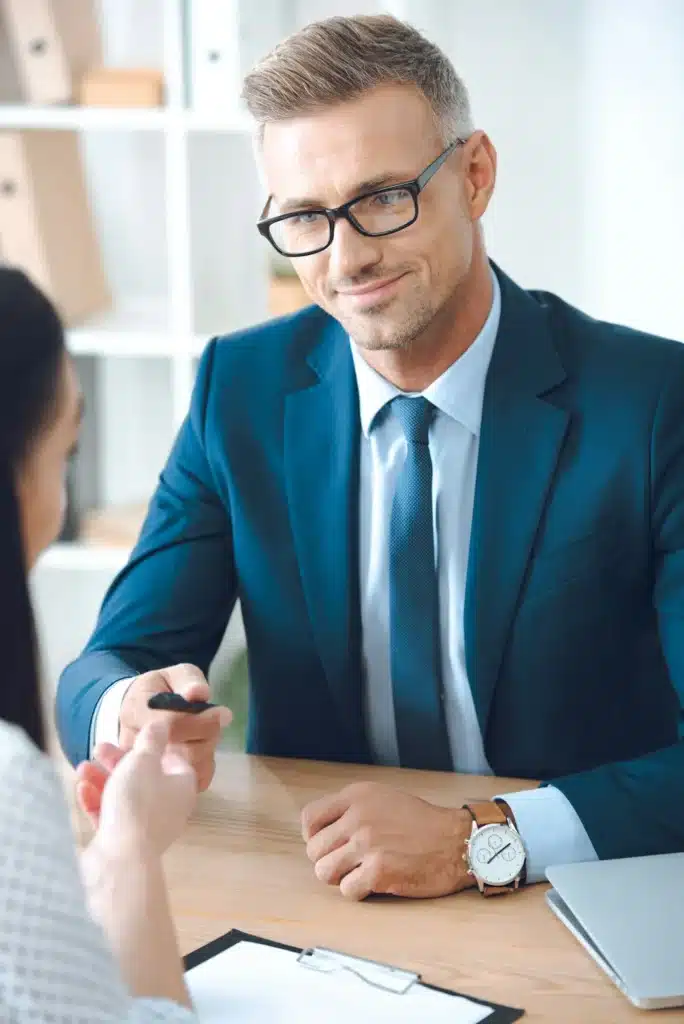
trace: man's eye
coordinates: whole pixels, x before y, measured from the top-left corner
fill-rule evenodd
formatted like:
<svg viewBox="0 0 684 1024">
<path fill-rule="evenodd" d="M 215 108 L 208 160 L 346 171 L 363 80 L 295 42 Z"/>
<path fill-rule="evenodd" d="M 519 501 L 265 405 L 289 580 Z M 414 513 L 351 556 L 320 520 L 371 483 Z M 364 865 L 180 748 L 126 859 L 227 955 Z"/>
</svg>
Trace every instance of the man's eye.
<svg viewBox="0 0 684 1024">
<path fill-rule="evenodd" d="M 300 224 L 307 226 L 314 224 L 319 220 L 321 216 L 319 213 L 309 212 L 303 212 L 290 219 L 293 223 Z"/>
<path fill-rule="evenodd" d="M 396 189 L 392 191 L 378 194 L 375 198 L 375 201 L 380 205 L 389 206 L 404 203 L 411 195 L 405 190 Z"/>
</svg>

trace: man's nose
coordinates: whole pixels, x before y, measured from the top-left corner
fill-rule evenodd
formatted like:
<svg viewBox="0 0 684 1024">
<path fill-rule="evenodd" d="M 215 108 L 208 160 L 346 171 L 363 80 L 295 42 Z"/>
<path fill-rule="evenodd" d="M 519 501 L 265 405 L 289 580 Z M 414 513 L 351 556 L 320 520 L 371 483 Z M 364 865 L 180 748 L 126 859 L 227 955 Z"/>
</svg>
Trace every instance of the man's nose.
<svg viewBox="0 0 684 1024">
<path fill-rule="evenodd" d="M 363 272 L 380 262 L 382 256 L 381 239 L 363 235 L 344 219 L 338 219 L 335 225 L 334 237 L 329 248 L 329 271 L 331 280 L 338 284 L 347 281 L 352 281 L 362 276 Z"/>
</svg>

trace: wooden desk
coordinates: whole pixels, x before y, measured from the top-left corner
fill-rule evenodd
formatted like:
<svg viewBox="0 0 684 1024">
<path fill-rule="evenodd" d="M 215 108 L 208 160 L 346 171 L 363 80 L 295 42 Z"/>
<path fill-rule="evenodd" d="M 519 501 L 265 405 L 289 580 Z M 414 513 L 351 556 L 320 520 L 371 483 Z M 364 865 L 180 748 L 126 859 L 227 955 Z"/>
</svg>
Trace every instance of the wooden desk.
<svg viewBox="0 0 684 1024">
<path fill-rule="evenodd" d="M 484 798 L 530 784 L 492 779 L 220 754 L 213 788 L 200 798 L 199 808 L 186 836 L 167 854 L 167 870 L 183 954 L 234 927 L 300 946 L 322 945 L 419 971 L 425 980 L 483 998 L 527 1009 L 526 1021 L 621 1024 L 646 1018 L 626 1001 L 544 903 L 545 885 L 534 886 L 514 896 L 485 901 L 475 890 L 438 900 L 416 901 L 380 897 L 355 905 L 344 900 L 338 890 L 318 882 L 306 857 L 299 829 L 299 812 L 308 801 L 358 780 L 371 779 L 392 783 L 438 804 L 460 806 L 466 798 Z M 684 1021 L 684 1011 L 661 1011 L 648 1014 L 648 1020 Z"/>
</svg>

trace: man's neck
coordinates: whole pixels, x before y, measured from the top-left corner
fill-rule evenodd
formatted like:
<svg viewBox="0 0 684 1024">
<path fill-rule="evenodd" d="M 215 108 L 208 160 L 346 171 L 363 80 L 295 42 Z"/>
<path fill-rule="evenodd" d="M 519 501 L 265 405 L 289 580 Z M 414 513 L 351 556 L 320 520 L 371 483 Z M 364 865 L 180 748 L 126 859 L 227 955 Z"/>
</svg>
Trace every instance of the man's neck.
<svg viewBox="0 0 684 1024">
<path fill-rule="evenodd" d="M 366 362 L 378 373 L 403 392 L 422 392 L 463 355 L 482 331 L 491 310 L 493 299 L 493 290 L 489 265 L 486 257 L 471 268 L 469 279 L 465 280 L 452 299 L 437 315 L 426 330 L 407 350 L 360 350 Z"/>
</svg>

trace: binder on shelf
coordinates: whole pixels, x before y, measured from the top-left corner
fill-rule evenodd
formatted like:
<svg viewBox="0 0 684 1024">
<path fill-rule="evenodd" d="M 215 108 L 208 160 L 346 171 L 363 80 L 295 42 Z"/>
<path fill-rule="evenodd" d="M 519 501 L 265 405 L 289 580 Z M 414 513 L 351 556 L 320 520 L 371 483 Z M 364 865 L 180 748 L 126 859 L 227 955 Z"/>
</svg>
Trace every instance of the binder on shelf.
<svg viewBox="0 0 684 1024">
<path fill-rule="evenodd" d="M 0 75 L 0 101 L 5 102 L 26 102 L 34 104 L 52 104 L 68 102 L 75 98 L 81 78 L 88 68 L 102 63 L 100 33 L 93 0 L 0 0 L 0 57 L 4 66 Z"/>
<path fill-rule="evenodd" d="M 110 299 L 89 206 L 77 136 L 73 131 L 30 131 L 0 132 L 0 258 L 5 262 L 20 266 L 43 289 L 56 305 L 67 326 L 74 326 L 90 315 L 109 308 Z"/>
<path fill-rule="evenodd" d="M 260 0 L 259 4 L 250 0 L 186 0 L 185 15 L 188 50 L 187 61 L 189 69 L 189 101 L 192 108 L 203 113 L 230 114 L 239 109 L 239 97 L 243 77 L 252 66 L 263 57 L 291 30 L 291 13 L 289 0 Z"/>
<path fill-rule="evenodd" d="M 239 931 L 233 930 L 185 957 L 186 980 L 200 1024 L 220 1024 L 237 1006 L 248 1020 L 277 1020 L 282 1024 L 349 1024 L 350 1020 L 372 1021 L 376 1024 L 422 1024 L 426 1020 L 433 1024 L 510 1024 L 523 1016 L 524 1011 L 488 1002 L 425 984 L 417 973 L 321 947 L 298 949 Z"/>
<path fill-rule="evenodd" d="M 190 99 L 193 109 L 205 113 L 229 114 L 237 110 L 240 85 L 239 33 L 239 0 L 191 0 L 186 9 L 186 16 L 188 20 L 190 81 Z"/>
</svg>

